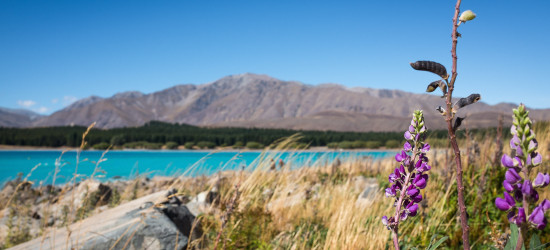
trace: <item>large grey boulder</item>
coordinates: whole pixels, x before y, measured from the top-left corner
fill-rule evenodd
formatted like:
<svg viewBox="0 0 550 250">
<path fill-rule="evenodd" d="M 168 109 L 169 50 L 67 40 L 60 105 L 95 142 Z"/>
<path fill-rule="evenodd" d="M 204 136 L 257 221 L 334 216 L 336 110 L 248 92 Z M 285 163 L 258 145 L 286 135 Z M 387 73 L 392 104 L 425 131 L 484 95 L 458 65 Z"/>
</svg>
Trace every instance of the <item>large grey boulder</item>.
<svg viewBox="0 0 550 250">
<path fill-rule="evenodd" d="M 108 210 L 75 223 L 66 228 L 59 228 L 54 231 L 45 232 L 44 236 L 16 246 L 11 249 L 185 249 L 191 234 L 197 236 L 199 232 L 193 224 L 196 219 L 185 206 L 167 202 L 165 190 L 142 197 Z"/>
</svg>

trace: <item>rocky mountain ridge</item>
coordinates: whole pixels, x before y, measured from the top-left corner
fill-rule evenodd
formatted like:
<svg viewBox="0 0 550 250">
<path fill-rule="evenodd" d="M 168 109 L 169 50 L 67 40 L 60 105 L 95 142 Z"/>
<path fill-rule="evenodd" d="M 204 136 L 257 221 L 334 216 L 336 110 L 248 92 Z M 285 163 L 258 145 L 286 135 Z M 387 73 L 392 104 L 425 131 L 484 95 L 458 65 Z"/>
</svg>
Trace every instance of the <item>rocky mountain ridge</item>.
<svg viewBox="0 0 550 250">
<path fill-rule="evenodd" d="M 95 121 L 100 128 L 139 126 L 151 120 L 156 120 L 174 123 L 183 123 L 200 126 L 226 126 L 351 131 L 392 131 L 401 130 L 409 122 L 412 111 L 416 109 L 425 110 L 427 123 L 432 128 L 445 128 L 444 122 L 435 110 L 436 107 L 444 104 L 440 96 L 425 94 L 417 94 L 396 90 L 364 88 L 349 88 L 336 84 L 309 85 L 293 81 L 282 81 L 266 75 L 247 74 L 228 76 L 213 82 L 199 85 L 187 84 L 179 85 L 149 94 L 133 91 L 120 93 L 108 98 L 93 96 L 80 100 L 65 108 L 48 116 L 22 123 L 9 123 L 13 126 L 37 127 L 69 125 L 88 125 Z M 481 102 L 461 109 L 457 115 L 465 117 L 469 127 L 479 127 L 496 126 L 499 115 L 503 115 L 506 124 L 511 123 L 511 110 L 517 105 L 509 103 L 490 105 Z M 537 120 L 550 120 L 550 109 L 532 110 L 531 116 Z M 11 126 L 3 122 L 1 126 Z"/>
</svg>

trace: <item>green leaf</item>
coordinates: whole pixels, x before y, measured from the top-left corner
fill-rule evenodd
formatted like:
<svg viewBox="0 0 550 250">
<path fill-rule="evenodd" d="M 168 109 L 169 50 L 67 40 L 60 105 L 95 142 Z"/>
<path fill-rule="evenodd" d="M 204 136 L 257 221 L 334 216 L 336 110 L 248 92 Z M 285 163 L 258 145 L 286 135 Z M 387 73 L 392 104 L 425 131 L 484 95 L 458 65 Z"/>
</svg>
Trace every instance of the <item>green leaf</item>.
<svg viewBox="0 0 550 250">
<path fill-rule="evenodd" d="M 537 234 L 533 234 L 531 238 L 530 245 L 529 249 L 534 249 L 543 244 L 541 242 L 540 239 L 540 238 Z"/>
<path fill-rule="evenodd" d="M 537 250 L 546 249 L 549 245 L 550 247 L 550 243 L 542 244 L 540 238 L 540 236 L 536 234 L 533 234 L 531 238 L 530 245 L 529 249 L 530 248 L 532 250 Z"/>
<path fill-rule="evenodd" d="M 510 225 L 511 233 L 510 237 L 504 249 L 507 250 L 514 250 L 516 246 L 519 236 L 519 232 L 518 228 L 516 224 L 511 223 Z M 525 249 L 523 245 L 521 249 Z"/>
<path fill-rule="evenodd" d="M 433 250 L 437 249 L 437 247 L 447 240 L 450 237 L 446 236 L 445 236 L 440 239 L 432 245 L 433 241 L 437 235 L 433 235 L 431 241 L 430 239 L 430 244 L 427 249 L 428 250 Z"/>
</svg>

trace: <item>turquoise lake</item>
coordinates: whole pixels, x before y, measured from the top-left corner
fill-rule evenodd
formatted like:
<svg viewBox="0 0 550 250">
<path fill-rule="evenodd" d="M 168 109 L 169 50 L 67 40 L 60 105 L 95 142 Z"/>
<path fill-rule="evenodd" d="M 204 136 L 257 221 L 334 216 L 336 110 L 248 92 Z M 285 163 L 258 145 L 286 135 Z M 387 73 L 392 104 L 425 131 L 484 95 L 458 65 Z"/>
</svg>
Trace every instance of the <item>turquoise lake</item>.
<svg viewBox="0 0 550 250">
<path fill-rule="evenodd" d="M 56 167 L 60 170 L 55 175 L 55 184 L 63 184 L 72 178 L 76 172 L 80 178 L 87 178 L 93 174 L 101 180 L 118 179 L 129 179 L 139 175 L 153 176 L 157 175 L 166 176 L 171 176 L 184 174 L 189 176 L 210 175 L 221 170 L 233 170 L 245 167 L 249 169 L 255 167 L 260 159 L 262 152 L 229 152 L 219 151 L 215 152 L 201 151 L 108 151 L 100 162 L 98 163 L 104 152 L 100 151 L 81 151 L 77 161 L 77 151 L 71 151 L 63 152 L 58 150 L 6 150 L 0 152 L 0 184 L 17 177 L 20 172 L 23 178 L 29 175 L 28 179 L 38 185 L 52 184 Z M 330 164 L 337 158 L 341 160 L 352 159 L 379 159 L 393 156 L 395 151 L 328 151 L 324 152 L 308 151 L 294 151 L 290 152 L 268 153 L 266 157 L 280 159 L 294 168 L 316 163 Z M 94 173 L 94 169 L 99 170 Z"/>
</svg>

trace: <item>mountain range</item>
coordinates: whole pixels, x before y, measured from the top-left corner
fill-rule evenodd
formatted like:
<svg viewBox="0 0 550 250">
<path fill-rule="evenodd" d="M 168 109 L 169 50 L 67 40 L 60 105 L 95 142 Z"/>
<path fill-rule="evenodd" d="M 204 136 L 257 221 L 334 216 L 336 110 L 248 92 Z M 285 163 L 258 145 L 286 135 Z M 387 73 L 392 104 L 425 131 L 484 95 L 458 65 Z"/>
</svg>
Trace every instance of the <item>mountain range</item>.
<svg viewBox="0 0 550 250">
<path fill-rule="evenodd" d="M 0 126 L 9 127 L 38 127 L 72 125 L 80 125 L 87 126 L 95 121 L 97 127 L 106 128 L 139 126 L 151 120 L 207 126 L 279 128 L 309 130 L 359 131 L 402 131 L 410 121 L 412 112 L 416 109 L 424 110 L 427 126 L 437 129 L 445 128 L 444 120 L 434 108 L 444 105 L 444 100 L 440 96 L 429 94 L 417 94 L 396 90 L 364 88 L 349 88 L 336 84 L 309 85 L 294 81 L 282 81 L 269 76 L 248 73 L 228 76 L 213 82 L 199 85 L 189 84 L 179 85 L 149 94 L 133 91 L 120 93 L 108 98 L 93 96 L 79 100 L 67 107 L 48 116 L 41 116 L 35 113 L 20 110 L 0 109 Z M 467 126 L 471 128 L 496 126 L 499 115 L 503 115 L 505 124 L 511 124 L 511 111 L 518 105 L 510 103 L 501 103 L 493 106 L 480 102 L 458 110 L 458 116 L 465 117 Z M 531 109 L 531 117 L 535 120 L 550 120 L 550 109 Z"/>
</svg>

